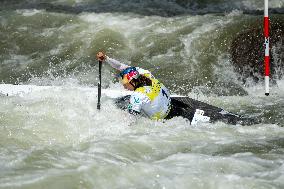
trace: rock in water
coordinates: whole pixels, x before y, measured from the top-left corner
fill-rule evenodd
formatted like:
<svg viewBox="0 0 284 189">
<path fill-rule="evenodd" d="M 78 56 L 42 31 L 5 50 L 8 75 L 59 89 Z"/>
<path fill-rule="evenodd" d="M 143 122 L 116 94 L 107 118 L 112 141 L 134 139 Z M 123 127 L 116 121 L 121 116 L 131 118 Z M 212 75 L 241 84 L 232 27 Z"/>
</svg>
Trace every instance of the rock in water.
<svg viewBox="0 0 284 189">
<path fill-rule="evenodd" d="M 253 26 L 246 30 L 238 34 L 236 38 L 232 41 L 231 49 L 232 61 L 237 71 L 239 72 L 244 83 L 249 79 L 252 79 L 256 82 L 264 80 L 264 53 L 265 49 L 264 45 L 263 26 L 259 25 L 260 26 Z M 270 75 L 273 80 L 281 78 L 283 76 L 284 58 L 284 19 L 270 18 L 270 54 L 271 70 Z"/>
</svg>

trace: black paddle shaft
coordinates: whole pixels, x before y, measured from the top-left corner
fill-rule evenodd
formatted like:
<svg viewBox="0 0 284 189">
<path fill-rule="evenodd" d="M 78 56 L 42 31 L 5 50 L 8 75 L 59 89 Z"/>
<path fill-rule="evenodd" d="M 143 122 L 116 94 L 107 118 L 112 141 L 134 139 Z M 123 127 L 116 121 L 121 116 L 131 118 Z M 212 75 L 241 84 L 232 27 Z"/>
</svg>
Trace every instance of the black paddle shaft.
<svg viewBox="0 0 284 189">
<path fill-rule="evenodd" d="M 101 74 L 102 76 L 101 71 L 102 65 L 102 61 L 99 61 L 99 75 L 98 90 L 98 96 L 97 109 L 100 110 L 100 106 L 101 92 Z"/>
</svg>

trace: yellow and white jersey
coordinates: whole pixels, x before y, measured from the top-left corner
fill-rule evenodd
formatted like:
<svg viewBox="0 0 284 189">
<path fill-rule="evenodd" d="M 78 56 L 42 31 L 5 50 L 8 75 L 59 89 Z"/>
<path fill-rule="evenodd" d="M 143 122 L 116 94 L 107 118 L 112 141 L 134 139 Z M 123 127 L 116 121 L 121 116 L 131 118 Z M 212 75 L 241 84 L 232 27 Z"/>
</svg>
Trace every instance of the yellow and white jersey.
<svg viewBox="0 0 284 189">
<path fill-rule="evenodd" d="M 168 90 L 165 86 L 152 76 L 150 72 L 146 70 L 139 68 L 137 68 L 138 73 L 145 76 L 152 80 L 152 86 L 145 86 L 137 88 L 131 96 L 130 101 L 128 108 L 131 111 L 135 111 L 144 114 L 150 118 L 156 120 L 162 119 L 166 117 L 170 111 L 170 107 L 171 103 L 170 94 Z"/>
</svg>

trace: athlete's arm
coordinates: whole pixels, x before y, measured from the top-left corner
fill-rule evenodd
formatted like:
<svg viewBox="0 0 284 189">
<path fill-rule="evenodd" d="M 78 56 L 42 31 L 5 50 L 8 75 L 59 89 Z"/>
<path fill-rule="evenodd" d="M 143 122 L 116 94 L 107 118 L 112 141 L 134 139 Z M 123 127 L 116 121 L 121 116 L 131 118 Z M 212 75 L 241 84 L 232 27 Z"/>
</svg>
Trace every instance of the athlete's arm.
<svg viewBox="0 0 284 189">
<path fill-rule="evenodd" d="M 128 110 L 129 113 L 135 115 L 139 115 L 139 114 L 143 115 L 144 112 L 143 109 L 144 104 L 149 102 L 149 98 L 144 94 L 139 92 L 134 92 L 131 96 L 129 101 Z"/>
<path fill-rule="evenodd" d="M 130 116 L 130 122 L 131 120 L 132 124 L 135 124 L 136 123 L 139 117 L 141 117 L 141 108 L 142 104 L 138 103 L 137 102 L 137 98 L 135 94 L 131 96 L 129 103 L 128 108 L 127 108 L 130 115 L 129 118 Z M 139 102 L 141 102 L 140 100 Z"/>
<path fill-rule="evenodd" d="M 137 115 L 141 113 L 142 105 L 142 100 L 139 94 L 138 94 L 134 92 L 131 96 L 130 99 L 128 107 L 128 111 L 130 114 Z"/>
<path fill-rule="evenodd" d="M 106 59 L 106 62 L 114 68 L 120 71 L 121 71 L 129 67 L 131 67 L 127 65 L 118 61 L 119 60 L 116 60 L 107 56 L 106 55 L 105 61 Z"/>
<path fill-rule="evenodd" d="M 121 71 L 129 67 L 131 67 L 127 65 L 116 60 L 109 57 L 102 52 L 98 52 L 97 55 L 96 54 L 98 60 L 101 61 L 105 61 L 114 68 L 120 71 Z"/>
</svg>

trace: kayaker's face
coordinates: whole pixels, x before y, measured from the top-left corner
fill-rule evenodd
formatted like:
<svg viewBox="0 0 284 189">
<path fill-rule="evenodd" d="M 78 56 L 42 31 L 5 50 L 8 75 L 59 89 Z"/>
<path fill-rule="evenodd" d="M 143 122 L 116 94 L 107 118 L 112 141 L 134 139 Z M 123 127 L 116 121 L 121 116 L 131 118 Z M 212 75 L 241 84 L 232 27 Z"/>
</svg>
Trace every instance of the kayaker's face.
<svg viewBox="0 0 284 189">
<path fill-rule="evenodd" d="M 125 83 L 127 84 L 123 84 L 124 88 L 131 91 L 134 91 L 134 86 L 129 83 Z"/>
</svg>

